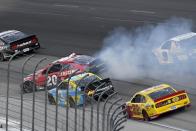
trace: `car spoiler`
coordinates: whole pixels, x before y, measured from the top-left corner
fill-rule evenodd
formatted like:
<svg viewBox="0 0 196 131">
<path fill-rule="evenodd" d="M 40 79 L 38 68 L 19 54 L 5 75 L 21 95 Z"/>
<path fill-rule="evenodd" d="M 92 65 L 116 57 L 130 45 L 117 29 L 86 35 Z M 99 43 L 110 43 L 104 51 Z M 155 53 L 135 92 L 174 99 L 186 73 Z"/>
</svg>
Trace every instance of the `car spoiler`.
<svg viewBox="0 0 196 131">
<path fill-rule="evenodd" d="M 98 89 L 97 88 L 97 92 L 95 93 L 102 92 L 107 89 L 109 88 L 113 88 L 113 86 L 111 80 L 108 78 L 104 79 L 101 80 L 97 81 L 96 81 L 88 85 L 87 89 L 90 90 L 96 90 L 96 88 L 102 84 L 105 83 L 103 86 Z"/>
<path fill-rule="evenodd" d="M 19 49 L 17 48 L 22 48 L 22 47 L 30 45 L 35 44 L 39 41 L 38 40 L 36 36 L 37 35 L 28 35 L 28 36 L 18 40 L 14 41 L 10 43 L 9 43 L 11 47 L 12 50 Z"/>
<path fill-rule="evenodd" d="M 186 93 L 186 91 L 185 90 L 182 90 L 178 91 L 174 93 L 164 96 L 154 100 L 154 102 L 158 102 L 165 99 L 178 95 Z"/>
</svg>

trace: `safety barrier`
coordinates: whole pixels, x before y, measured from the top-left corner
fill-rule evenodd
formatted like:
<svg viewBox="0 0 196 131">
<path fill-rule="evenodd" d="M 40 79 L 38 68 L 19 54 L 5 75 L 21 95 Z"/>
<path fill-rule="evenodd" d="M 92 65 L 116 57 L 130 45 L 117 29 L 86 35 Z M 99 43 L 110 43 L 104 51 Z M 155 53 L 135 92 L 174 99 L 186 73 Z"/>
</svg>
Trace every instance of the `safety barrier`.
<svg viewBox="0 0 196 131">
<path fill-rule="evenodd" d="M 45 57 L 33 62 L 31 60 L 37 56 L 32 55 L 27 58 L 21 61 L 20 69 L 18 68 L 14 70 L 12 67 L 17 66 L 11 63 L 16 60 L 12 60 L 19 54 L 16 53 L 11 57 L 7 63 L 7 68 L 0 68 L 0 104 L 0 129 L 3 129 L 7 131 L 13 129 L 15 130 L 26 131 L 30 130 L 35 131 L 96 131 L 118 131 L 124 128 L 123 124 L 127 119 L 126 109 L 123 109 L 122 107 L 124 103 L 122 99 L 118 94 L 118 92 L 114 92 L 108 95 L 106 99 L 102 100 L 102 96 L 107 93 L 109 89 L 105 90 L 98 96 L 97 100 L 93 99 L 95 98 L 94 93 L 91 97 L 85 93 L 87 85 L 84 89 L 84 103 L 78 107 L 76 101 L 73 109 L 69 106 L 62 107 L 57 104 L 53 105 L 49 104 L 48 99 L 48 92 L 47 79 L 44 85 L 44 90 L 36 93 L 36 84 L 33 84 L 33 87 L 32 93 L 24 93 L 23 88 L 24 85 L 20 84 L 24 82 L 24 77 L 32 71 L 33 73 L 33 83 L 35 83 L 36 79 L 36 73 L 40 65 L 47 61 L 51 61 Z M 59 82 L 56 87 L 56 101 L 58 102 L 59 97 L 58 92 L 59 89 L 64 82 L 60 81 Z M 49 71 L 53 64 L 51 64 L 46 71 L 45 78 L 48 79 Z M 69 88 L 67 88 L 66 97 L 66 103 L 69 103 Z M 78 70 L 69 75 L 68 82 L 69 84 L 71 79 L 78 71 Z M 96 87 L 95 92 L 104 85 L 104 83 Z M 75 89 L 75 99 L 77 99 L 77 89 Z M 25 71 L 25 66 L 27 69 L 31 68 L 32 70 Z M 63 71 L 63 68 L 60 70 Z M 84 78 L 88 76 L 82 77 Z"/>
</svg>

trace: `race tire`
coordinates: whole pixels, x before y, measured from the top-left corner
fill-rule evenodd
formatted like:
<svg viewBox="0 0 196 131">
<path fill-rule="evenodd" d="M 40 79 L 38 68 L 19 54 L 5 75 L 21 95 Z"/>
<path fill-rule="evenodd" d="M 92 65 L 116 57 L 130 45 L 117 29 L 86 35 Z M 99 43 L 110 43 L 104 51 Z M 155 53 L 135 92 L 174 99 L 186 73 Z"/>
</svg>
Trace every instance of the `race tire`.
<svg viewBox="0 0 196 131">
<path fill-rule="evenodd" d="M 26 81 L 22 84 L 23 92 L 26 93 L 32 93 L 33 91 L 34 83 L 31 81 Z M 36 85 L 35 87 L 35 92 L 36 90 Z"/>
<path fill-rule="evenodd" d="M 185 107 L 181 107 L 180 110 L 183 111 L 187 111 L 188 107 L 189 106 L 183 106 Z"/>
<path fill-rule="evenodd" d="M 0 53 L 0 62 L 4 61 L 5 59 L 4 54 L 2 53 Z"/>
<path fill-rule="evenodd" d="M 51 94 L 48 94 L 48 99 L 50 104 L 52 105 L 56 105 L 56 102 L 54 98 Z"/>
<path fill-rule="evenodd" d="M 69 104 L 71 108 L 75 108 L 75 106 L 76 106 L 74 101 L 73 98 L 70 97 L 69 100 Z"/>
<path fill-rule="evenodd" d="M 150 118 L 145 110 L 142 111 L 143 119 L 145 121 L 150 121 Z"/>
<path fill-rule="evenodd" d="M 124 105 L 122 106 L 122 110 L 125 110 L 126 111 L 123 111 L 123 115 L 126 115 L 127 114 L 127 110 L 124 109 L 126 109 L 126 105 Z M 128 119 L 128 114 L 127 117 Z"/>
</svg>

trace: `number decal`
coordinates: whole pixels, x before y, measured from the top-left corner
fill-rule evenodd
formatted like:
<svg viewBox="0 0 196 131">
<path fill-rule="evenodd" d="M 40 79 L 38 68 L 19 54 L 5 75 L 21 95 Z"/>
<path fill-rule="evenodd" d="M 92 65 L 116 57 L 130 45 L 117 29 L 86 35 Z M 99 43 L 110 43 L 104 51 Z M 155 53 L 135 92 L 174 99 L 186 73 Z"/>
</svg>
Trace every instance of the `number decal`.
<svg viewBox="0 0 196 131">
<path fill-rule="evenodd" d="M 51 75 L 53 76 L 48 76 L 47 82 L 47 86 L 57 85 L 55 84 L 57 84 L 57 80 L 58 80 L 56 75 Z"/>
<path fill-rule="evenodd" d="M 140 112 L 140 108 L 137 104 L 133 104 L 131 107 L 131 112 L 135 115 L 140 115 L 141 113 Z"/>
</svg>

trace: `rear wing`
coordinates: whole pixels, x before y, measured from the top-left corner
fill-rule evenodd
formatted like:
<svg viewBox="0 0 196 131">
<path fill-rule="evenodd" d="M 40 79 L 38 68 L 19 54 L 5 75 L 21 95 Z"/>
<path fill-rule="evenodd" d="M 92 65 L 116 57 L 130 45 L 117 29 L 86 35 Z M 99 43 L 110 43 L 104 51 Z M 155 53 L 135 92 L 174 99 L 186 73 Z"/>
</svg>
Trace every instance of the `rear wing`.
<svg viewBox="0 0 196 131">
<path fill-rule="evenodd" d="M 38 43 L 38 37 L 37 39 L 36 35 L 30 35 L 26 37 L 12 42 L 10 43 L 9 43 L 12 50 L 23 48 L 23 47 L 33 45 L 37 43 Z"/>
<path fill-rule="evenodd" d="M 95 94 L 98 95 L 102 92 L 108 90 L 114 90 L 114 88 L 110 79 L 108 78 L 98 81 L 96 81 L 88 85 L 87 89 L 87 93 L 89 91 L 95 91 L 96 90 Z M 101 86 L 99 89 L 95 89 L 100 86 Z"/>
<path fill-rule="evenodd" d="M 185 90 L 181 90 L 179 91 L 178 91 L 174 93 L 164 96 L 154 100 L 154 102 L 158 102 L 165 99 L 176 96 L 181 94 L 185 94 L 187 92 Z"/>
</svg>

